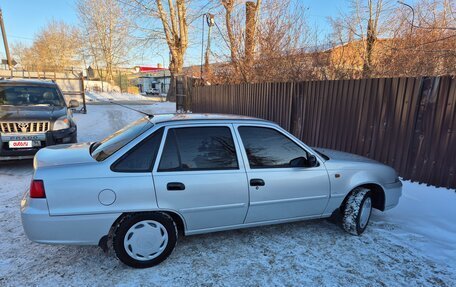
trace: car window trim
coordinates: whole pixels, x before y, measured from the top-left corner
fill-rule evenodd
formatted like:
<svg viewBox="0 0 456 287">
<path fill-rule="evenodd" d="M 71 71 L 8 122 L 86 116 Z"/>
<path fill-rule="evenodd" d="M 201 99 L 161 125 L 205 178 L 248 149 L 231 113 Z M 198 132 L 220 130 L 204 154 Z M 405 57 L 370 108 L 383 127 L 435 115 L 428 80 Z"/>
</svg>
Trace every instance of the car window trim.
<svg viewBox="0 0 456 287">
<path fill-rule="evenodd" d="M 194 123 L 190 124 L 186 124 L 166 125 L 164 133 L 162 137 L 162 141 L 157 155 L 157 159 L 154 164 L 153 173 L 161 174 L 168 173 L 179 173 L 179 174 L 188 172 L 192 173 L 193 172 L 197 173 L 202 171 L 207 172 L 213 172 L 217 173 L 221 171 L 245 171 L 245 164 L 244 164 L 239 144 L 237 142 L 237 135 L 235 129 L 231 123 L 210 123 L 206 124 L 202 123 Z M 159 167 L 163 154 L 164 147 L 166 143 L 166 139 L 168 134 L 171 129 L 188 128 L 196 128 L 199 127 L 223 127 L 228 128 L 232 137 L 233 143 L 235 150 L 236 154 L 237 168 L 224 168 L 202 169 L 187 169 L 159 171 Z M 176 148 L 179 149 L 177 142 L 176 138 Z M 179 159 L 181 154 L 178 154 Z"/>
</svg>

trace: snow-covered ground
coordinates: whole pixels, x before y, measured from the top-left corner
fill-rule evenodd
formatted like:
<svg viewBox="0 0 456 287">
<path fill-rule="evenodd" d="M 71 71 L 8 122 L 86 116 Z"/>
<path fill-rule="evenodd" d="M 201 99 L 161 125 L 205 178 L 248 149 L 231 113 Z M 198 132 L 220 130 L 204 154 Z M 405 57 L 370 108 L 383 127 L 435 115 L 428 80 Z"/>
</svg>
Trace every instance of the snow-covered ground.
<svg viewBox="0 0 456 287">
<path fill-rule="evenodd" d="M 385 213 L 374 211 L 370 225 L 362 237 L 350 236 L 333 220 L 317 220 L 288 224 L 186 237 L 180 239 L 172 255 L 160 265 L 149 269 L 137 270 L 125 266 L 116 260 L 112 252 L 105 254 L 97 247 L 43 245 L 30 242 L 25 236 L 20 221 L 19 205 L 21 196 L 28 187 L 32 171 L 31 161 L 0 164 L 0 286 L 80 286 L 128 286 L 132 285 L 159 286 L 213 286 L 278 285 L 301 286 L 456 286 L 456 194 L 454 190 L 438 189 L 404 181 L 404 194 L 398 207 Z M 100 139 L 142 115 L 116 105 L 89 105 L 87 115 L 76 114 L 80 141 L 91 141 Z M 152 113 L 174 111 L 174 103 L 159 103 L 151 105 L 134 107 Z"/>
</svg>

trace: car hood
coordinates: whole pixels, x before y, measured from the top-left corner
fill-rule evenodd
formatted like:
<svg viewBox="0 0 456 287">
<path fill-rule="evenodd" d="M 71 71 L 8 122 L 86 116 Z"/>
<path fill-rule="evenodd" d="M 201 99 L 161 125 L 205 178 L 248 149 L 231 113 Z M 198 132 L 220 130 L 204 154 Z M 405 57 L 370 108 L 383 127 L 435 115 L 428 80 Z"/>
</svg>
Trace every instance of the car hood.
<svg viewBox="0 0 456 287">
<path fill-rule="evenodd" d="M 376 161 L 359 155 L 343 152 L 329 149 L 319 148 L 314 148 L 318 151 L 326 155 L 331 159 L 329 160 L 340 161 L 352 162 L 363 163 L 380 163 Z"/>
<path fill-rule="evenodd" d="M 90 156 L 90 143 L 78 143 L 74 144 L 68 144 L 52 146 L 47 147 L 39 150 L 34 159 L 34 165 L 35 169 L 42 167 L 68 165 L 95 162 L 97 161 Z"/>
<path fill-rule="evenodd" d="M 0 121 L 53 121 L 67 114 L 67 109 L 63 106 L 42 106 L 38 105 L 34 106 L 16 106 L 0 105 Z"/>
</svg>

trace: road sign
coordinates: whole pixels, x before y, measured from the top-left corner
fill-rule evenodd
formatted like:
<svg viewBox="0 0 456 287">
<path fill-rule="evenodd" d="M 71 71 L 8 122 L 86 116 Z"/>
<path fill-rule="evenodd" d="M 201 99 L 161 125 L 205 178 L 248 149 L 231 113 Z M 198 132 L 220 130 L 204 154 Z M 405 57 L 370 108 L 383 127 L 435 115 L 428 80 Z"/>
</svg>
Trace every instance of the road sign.
<svg viewBox="0 0 456 287">
<path fill-rule="evenodd" d="M 2 64 L 4 65 L 8 65 L 8 63 L 7 59 L 2 59 Z M 17 63 L 13 58 L 12 63 L 13 66 L 17 65 Z"/>
</svg>

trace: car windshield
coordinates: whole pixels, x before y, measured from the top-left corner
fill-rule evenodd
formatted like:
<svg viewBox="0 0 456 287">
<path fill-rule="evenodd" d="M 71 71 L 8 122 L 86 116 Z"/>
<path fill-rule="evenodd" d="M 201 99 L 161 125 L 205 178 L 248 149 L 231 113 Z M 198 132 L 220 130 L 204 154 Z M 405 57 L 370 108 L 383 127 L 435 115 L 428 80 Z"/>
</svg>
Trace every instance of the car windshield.
<svg viewBox="0 0 456 287">
<path fill-rule="evenodd" d="M 91 147 L 91 154 L 94 159 L 98 161 L 102 161 L 117 151 L 137 137 L 153 126 L 153 124 L 149 120 L 147 116 L 128 125 L 122 129 L 116 132 L 99 142 L 93 143 Z"/>
<path fill-rule="evenodd" d="M 16 86 L 0 86 L 0 105 L 23 106 L 37 105 L 60 106 L 64 106 L 65 104 L 64 100 L 55 87 L 37 86 L 20 86 L 14 85 Z"/>
</svg>

